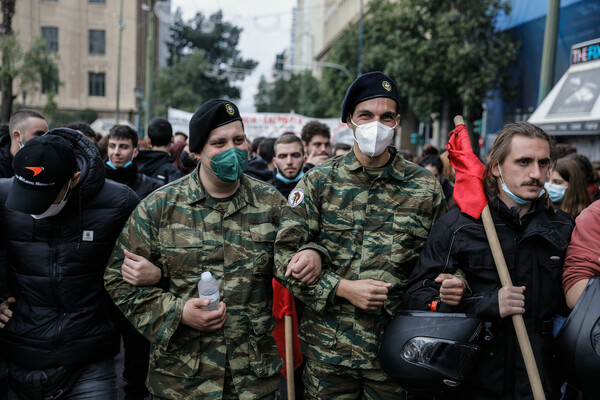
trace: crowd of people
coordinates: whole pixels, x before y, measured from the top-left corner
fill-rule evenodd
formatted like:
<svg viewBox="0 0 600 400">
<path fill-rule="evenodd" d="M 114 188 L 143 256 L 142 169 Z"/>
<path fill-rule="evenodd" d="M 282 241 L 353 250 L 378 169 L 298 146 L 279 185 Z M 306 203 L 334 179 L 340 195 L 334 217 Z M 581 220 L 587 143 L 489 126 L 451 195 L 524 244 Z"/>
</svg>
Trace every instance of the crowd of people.
<svg viewBox="0 0 600 400">
<path fill-rule="evenodd" d="M 117 379 L 114 360 L 123 342 L 125 393 L 127 399 L 287 399 L 286 380 L 294 379 L 296 399 L 534 399 L 511 319 L 522 314 L 547 399 L 594 398 L 566 379 L 557 357 L 556 332 L 593 278 L 600 273 L 597 225 L 600 193 L 597 174 L 589 160 L 565 145 L 558 145 L 541 129 L 524 121 L 505 125 L 491 149 L 481 179 L 513 285 L 501 285 L 482 220 L 462 212 L 454 199 L 454 173 L 447 152 L 428 146 L 417 158 L 391 145 L 400 122 L 400 96 L 394 80 L 379 71 L 361 75 L 348 87 L 341 109 L 341 119 L 353 132 L 354 144 L 333 144 L 328 126 L 315 120 L 304 125 L 300 136 L 288 131 L 277 138 L 247 139 L 239 110 L 232 101 L 214 99 L 203 104 L 191 117 L 189 135 L 174 131 L 166 118 L 152 118 L 146 131 L 151 149 L 141 149 L 136 130 L 116 124 L 105 137 L 98 137 L 87 123 L 78 122 L 50 130 L 43 114 L 25 108 L 14 113 L 0 142 L 0 257 L 0 399 L 117 399 Z M 414 389 L 391 376 L 380 361 L 381 339 L 390 321 L 407 309 L 441 314 L 467 314 L 481 321 L 476 359 L 462 377 L 440 391 Z M 303 362 L 295 364 L 295 376 L 282 376 L 283 362 L 274 337 L 273 285 L 279 285 L 293 295 Z M 395 351 L 406 355 L 416 375 L 422 367 L 444 376 L 441 364 L 461 354 L 458 346 L 435 335 L 414 348 L 424 353 L 413 359 L 399 339 Z M 219 284 L 218 304 L 199 295 L 198 280 L 208 270 Z M 447 354 L 429 353 L 425 344 L 438 340 L 451 350 Z"/>
</svg>

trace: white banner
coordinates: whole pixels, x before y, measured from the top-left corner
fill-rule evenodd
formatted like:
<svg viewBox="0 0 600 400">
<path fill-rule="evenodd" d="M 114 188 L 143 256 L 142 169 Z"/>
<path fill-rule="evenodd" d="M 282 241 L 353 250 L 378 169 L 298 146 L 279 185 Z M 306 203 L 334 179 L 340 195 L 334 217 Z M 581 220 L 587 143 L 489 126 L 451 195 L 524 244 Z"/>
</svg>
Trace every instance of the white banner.
<svg viewBox="0 0 600 400">
<path fill-rule="evenodd" d="M 312 118 L 293 113 L 243 113 L 242 117 L 246 134 L 251 141 L 258 137 L 278 137 L 285 132 L 293 132 L 299 136 L 304 125 L 310 121 L 317 120 L 328 125 L 331 131 L 332 142 L 342 142 L 352 145 L 353 141 L 353 137 L 350 129 L 338 118 Z M 189 122 L 193 114 L 179 109 L 169 108 L 168 113 L 168 119 L 173 128 L 173 132 L 182 132 L 189 135 Z"/>
</svg>

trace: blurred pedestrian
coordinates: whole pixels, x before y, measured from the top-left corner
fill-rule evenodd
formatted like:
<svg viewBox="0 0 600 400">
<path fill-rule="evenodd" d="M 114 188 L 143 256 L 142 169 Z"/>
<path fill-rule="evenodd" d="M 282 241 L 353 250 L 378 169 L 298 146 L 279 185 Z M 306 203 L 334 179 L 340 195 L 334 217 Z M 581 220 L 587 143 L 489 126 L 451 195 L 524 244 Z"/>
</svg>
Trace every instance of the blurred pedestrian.
<svg viewBox="0 0 600 400">
<path fill-rule="evenodd" d="M 593 202 L 600 199 L 600 193 L 599 178 L 598 174 L 589 159 L 584 155 L 575 153 L 566 157 L 571 158 L 577 161 L 584 174 L 586 183 L 587 183 L 587 188 Z"/>
<path fill-rule="evenodd" d="M 30 139 L 34 137 L 43 135 L 48 129 L 48 125 L 43 115 L 35 110 L 25 109 L 20 109 L 13 114 L 9 121 L 9 135 L 0 137 L 0 178 L 9 178 L 15 175 L 12 166 L 14 156 L 26 143 Z"/>
<path fill-rule="evenodd" d="M 157 116 L 150 121 L 147 129 L 148 137 L 151 146 L 151 150 L 144 150 L 140 151 L 137 157 L 138 167 L 139 171 L 149 176 L 160 180 L 164 183 L 169 183 L 179 178 L 184 174 L 173 164 L 174 160 L 170 153 L 170 149 L 172 144 L 172 127 L 168 120 Z"/>
<path fill-rule="evenodd" d="M 325 124 L 315 120 L 309 122 L 303 126 L 301 133 L 301 138 L 303 141 L 306 155 L 305 166 L 309 169 L 316 165 L 318 165 L 329 158 L 330 144 L 331 135 L 329 127 Z"/>
<path fill-rule="evenodd" d="M 443 174 L 444 165 L 441 159 L 438 155 L 432 153 L 425 156 L 420 160 L 419 165 L 431 172 L 434 176 L 441 184 L 448 208 L 450 209 L 456 206 L 456 204 L 453 199 L 453 194 L 454 186 L 452 182 Z"/>
<path fill-rule="evenodd" d="M 336 143 L 332 149 L 332 155 L 330 156 L 334 157 L 339 155 L 343 155 L 349 152 L 352 148 L 352 146 L 346 143 Z"/>
<path fill-rule="evenodd" d="M 577 161 L 571 158 L 562 158 L 556 161 L 556 165 L 551 169 L 549 181 L 545 183 L 545 188 L 549 195 L 550 199 L 554 205 L 575 218 L 591 203 L 591 199 L 585 179 L 584 174 Z"/>
</svg>

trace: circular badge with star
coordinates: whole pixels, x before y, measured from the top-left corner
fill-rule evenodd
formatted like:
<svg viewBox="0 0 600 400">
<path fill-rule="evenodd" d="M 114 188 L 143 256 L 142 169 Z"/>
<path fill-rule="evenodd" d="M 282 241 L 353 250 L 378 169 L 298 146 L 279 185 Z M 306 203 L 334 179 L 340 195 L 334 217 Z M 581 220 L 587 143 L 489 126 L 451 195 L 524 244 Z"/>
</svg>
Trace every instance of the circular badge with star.
<svg viewBox="0 0 600 400">
<path fill-rule="evenodd" d="M 230 104 L 226 104 L 225 109 L 226 107 L 226 111 L 229 115 L 233 116 L 235 114 L 235 110 L 234 109 Z"/>
</svg>

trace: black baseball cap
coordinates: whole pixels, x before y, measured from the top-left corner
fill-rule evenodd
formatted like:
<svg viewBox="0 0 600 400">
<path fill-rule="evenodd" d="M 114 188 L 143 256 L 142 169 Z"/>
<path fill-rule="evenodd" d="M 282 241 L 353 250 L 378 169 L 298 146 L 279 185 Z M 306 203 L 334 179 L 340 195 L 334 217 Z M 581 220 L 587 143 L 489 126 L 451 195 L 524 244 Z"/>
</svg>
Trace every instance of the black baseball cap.
<svg viewBox="0 0 600 400">
<path fill-rule="evenodd" d="M 13 182 L 5 204 L 7 208 L 13 209 L 28 214 L 40 214 L 47 210 L 57 197 L 64 186 L 77 170 L 77 164 L 74 149 L 68 141 L 56 135 L 46 134 L 42 136 L 30 139 L 23 148 L 18 151 L 13 160 L 13 167 L 15 174 Z"/>
<path fill-rule="evenodd" d="M 192 152 L 198 152 L 202 150 L 206 142 L 211 131 L 221 126 L 237 121 L 242 121 L 240 113 L 236 105 L 230 101 L 217 99 L 206 101 L 193 115 L 189 124 L 189 150 Z"/>
<path fill-rule="evenodd" d="M 380 71 L 376 71 L 363 74 L 352 83 L 348 89 L 342 104 L 342 113 L 341 118 L 342 122 L 346 122 L 348 114 L 353 114 L 356 105 L 364 101 L 376 98 L 385 97 L 393 99 L 396 103 L 398 108 L 400 103 L 399 92 L 396 83 L 389 77 Z"/>
</svg>

